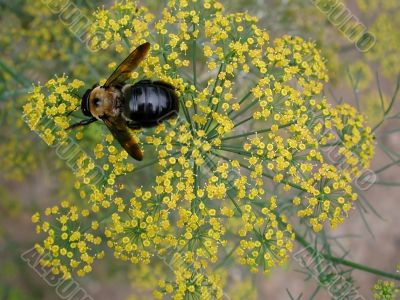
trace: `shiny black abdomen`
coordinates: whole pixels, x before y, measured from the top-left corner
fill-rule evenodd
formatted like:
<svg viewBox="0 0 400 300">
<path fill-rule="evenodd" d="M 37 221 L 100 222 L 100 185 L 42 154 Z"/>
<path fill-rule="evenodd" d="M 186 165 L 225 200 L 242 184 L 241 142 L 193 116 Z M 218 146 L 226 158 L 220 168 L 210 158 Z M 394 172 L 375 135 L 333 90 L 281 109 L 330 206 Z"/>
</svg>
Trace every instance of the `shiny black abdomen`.
<svg viewBox="0 0 400 300">
<path fill-rule="evenodd" d="M 132 121 L 132 127 L 151 127 L 156 126 L 163 121 L 177 116 L 179 111 L 179 100 L 177 95 L 173 86 L 164 82 L 158 81 L 142 80 L 133 85 L 125 87 L 123 92 L 124 100 L 124 115 Z"/>
</svg>

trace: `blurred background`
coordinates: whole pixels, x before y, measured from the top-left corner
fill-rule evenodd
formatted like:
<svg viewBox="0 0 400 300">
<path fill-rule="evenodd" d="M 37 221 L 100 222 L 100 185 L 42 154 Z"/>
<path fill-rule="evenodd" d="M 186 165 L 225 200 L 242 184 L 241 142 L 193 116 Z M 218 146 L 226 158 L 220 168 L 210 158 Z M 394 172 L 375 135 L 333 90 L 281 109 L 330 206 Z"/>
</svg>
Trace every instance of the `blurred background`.
<svg viewBox="0 0 400 300">
<path fill-rule="evenodd" d="M 1 1 L 0 6 L 0 144 L 0 299 L 59 299 L 55 293 L 20 257 L 21 253 L 30 248 L 40 238 L 35 234 L 31 219 L 32 214 L 58 203 L 62 200 L 73 198 L 74 175 L 64 162 L 59 160 L 55 152 L 30 130 L 21 118 L 22 106 L 33 83 L 45 82 L 56 74 L 63 74 L 89 82 L 94 82 L 102 74 L 107 74 L 109 57 L 93 54 L 79 41 L 47 6 L 45 1 Z M 246 11 L 260 19 L 260 26 L 268 30 L 272 38 L 285 34 L 298 35 L 315 41 L 325 58 L 329 69 L 330 83 L 324 91 L 331 103 L 343 101 L 348 102 L 360 109 L 367 116 L 370 126 L 375 127 L 383 117 L 381 102 L 389 104 L 394 93 L 400 68 L 400 2 L 396 0 L 349 0 L 343 2 L 354 17 L 358 19 L 376 39 L 376 44 L 366 52 L 361 51 L 329 19 L 325 13 L 310 0 L 240 0 L 236 1 L 223 1 L 228 12 Z M 333 234 L 349 252 L 347 258 L 392 273 L 396 273 L 396 265 L 400 263 L 400 220 L 399 216 L 400 168 L 400 123 L 395 120 L 386 120 L 378 130 L 377 140 L 379 145 L 371 170 L 378 170 L 391 163 L 391 167 L 379 172 L 377 184 L 364 193 L 367 205 L 358 209 Z M 232 271 L 234 284 L 226 292 L 234 299 L 298 299 L 301 294 L 301 299 L 330 299 L 327 293 L 319 290 L 315 280 L 308 280 L 294 262 L 272 272 L 268 276 L 261 274 L 244 276 L 239 272 Z M 139 299 L 152 297 L 150 287 L 154 279 L 152 275 L 156 267 L 140 267 L 119 262 L 110 255 L 96 264 L 92 273 L 79 281 L 95 299 Z M 365 299 L 373 299 L 372 287 L 379 278 L 366 272 L 355 271 L 352 276 Z M 98 6 L 110 6 L 113 1 L 93 1 L 75 0 L 74 2 L 88 18 Z M 147 0 L 142 2 L 155 14 L 160 13 L 160 1 Z M 399 103 L 398 98 L 394 103 L 394 111 L 398 111 Z"/>
</svg>

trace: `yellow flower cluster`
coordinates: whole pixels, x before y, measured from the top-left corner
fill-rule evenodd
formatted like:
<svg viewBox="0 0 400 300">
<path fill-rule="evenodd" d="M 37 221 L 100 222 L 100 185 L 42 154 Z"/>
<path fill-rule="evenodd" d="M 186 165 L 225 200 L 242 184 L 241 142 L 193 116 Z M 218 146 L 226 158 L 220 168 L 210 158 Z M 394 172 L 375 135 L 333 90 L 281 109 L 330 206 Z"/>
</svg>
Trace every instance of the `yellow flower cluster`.
<svg viewBox="0 0 400 300">
<path fill-rule="evenodd" d="M 250 271 L 257 272 L 260 266 L 267 272 L 278 263 L 280 265 L 284 263 L 293 249 L 292 241 L 294 238 L 291 225 L 287 224 L 287 219 L 284 215 L 278 216 L 272 212 L 276 209 L 276 197 L 270 198 L 270 208 L 264 207 L 261 209 L 262 217 L 257 216 L 252 210 L 250 205 L 245 206 L 246 211 L 242 214 L 243 226 L 238 233 L 244 238 L 240 241 L 240 245 L 236 251 L 238 255 L 240 264 L 246 264 L 250 266 Z M 283 227 L 281 224 L 286 224 Z"/>
<path fill-rule="evenodd" d="M 179 289 L 183 290 L 183 282 L 187 288 L 185 295 L 190 298 L 192 295 L 195 299 L 197 295 L 199 299 L 213 299 L 217 298 L 217 294 L 221 294 L 220 287 L 224 287 L 223 292 L 224 296 L 221 298 L 228 297 L 233 300 L 240 300 L 244 298 L 255 299 L 257 296 L 257 291 L 252 284 L 253 276 L 246 275 L 244 279 L 240 276 L 233 278 L 229 275 L 227 268 L 220 268 L 213 271 L 213 275 L 211 279 L 207 279 L 207 283 L 214 284 L 215 288 L 213 292 L 205 288 L 200 286 L 200 281 L 204 276 L 200 278 L 195 275 L 184 283 L 182 279 L 180 287 L 173 281 L 166 280 L 166 275 L 171 270 L 168 266 L 169 261 L 165 261 L 167 264 L 151 264 L 153 265 L 139 264 L 133 265 L 129 274 L 129 277 L 132 283 L 133 293 L 128 299 L 131 300 L 137 300 L 142 299 L 144 294 L 150 294 L 152 291 L 154 298 L 161 298 L 165 292 L 173 293 L 174 289 Z M 187 265 L 186 268 L 181 270 L 184 276 L 188 277 L 191 275 L 185 271 L 192 269 Z M 178 254 L 173 258 L 182 261 Z"/>
<path fill-rule="evenodd" d="M 262 268 L 267 273 L 273 266 L 284 264 L 293 248 L 294 233 L 288 219 L 282 212 L 281 198 L 291 196 L 297 217 L 305 218 L 315 231 L 321 230 L 324 223 L 329 222 L 334 227 L 343 222 L 357 197 L 352 189 L 351 180 L 367 168 L 373 155 L 373 140 L 371 132 L 358 112 L 348 105 L 333 107 L 320 95 L 328 78 L 324 62 L 314 44 L 297 37 L 284 36 L 271 41 L 268 33 L 257 26 L 257 19 L 243 13 L 225 14 L 219 1 L 170 0 L 158 20 L 144 8 L 137 8 L 132 1 L 117 2 L 112 8 L 97 10 L 91 32 L 97 36 L 91 41 L 104 50 L 113 46 L 117 52 L 128 52 L 145 41 L 151 42 L 152 48 L 146 60 L 132 75 L 133 80 L 141 78 L 160 79 L 175 85 L 180 97 L 181 116 L 151 129 L 136 133 L 145 150 L 145 162 L 130 164 L 127 156 L 108 134 L 105 141 L 100 142 L 98 134 L 93 143 L 95 160 L 104 172 L 103 180 L 97 185 L 89 175 L 96 165 L 86 156 L 80 156 L 77 161 L 77 173 L 82 182 L 76 184 L 82 198 L 89 201 L 93 213 L 108 216 L 104 231 L 108 246 L 113 249 L 115 258 L 148 265 L 155 257 L 173 257 L 181 264 L 172 267 L 175 277 L 173 282 L 161 281 L 155 297 L 170 295 L 177 300 L 206 294 L 219 299 L 222 295 L 218 280 L 213 274 L 205 275 L 221 258 L 224 248 L 233 248 L 232 254 L 240 264 L 245 264 L 254 272 Z M 61 140 L 65 143 L 69 137 L 64 129 L 76 118 L 68 115 L 80 102 L 74 95 L 84 83 L 62 77 L 48 81 L 45 87 L 36 87 L 24 111 L 28 123 L 33 130 L 37 130 L 49 145 Z M 138 183 L 129 191 L 123 181 L 137 178 Z M 75 137 L 83 145 L 89 142 L 80 130 Z M 139 172 L 144 172 L 145 186 L 140 186 Z M 55 130 L 48 130 L 43 121 L 55 124 Z M 121 176 L 131 172 L 133 176 Z"/>
<path fill-rule="evenodd" d="M 40 136 L 48 145 L 52 145 L 66 139 L 68 135 L 65 129 L 69 126 L 67 114 L 75 110 L 80 104 L 80 99 L 73 95 L 85 84 L 77 79 L 72 82 L 65 85 L 67 78 L 63 76 L 58 78 L 49 80 L 46 84 L 45 88 L 47 88 L 46 95 L 42 92 L 43 86 L 36 86 L 31 93 L 32 94 L 30 98 L 23 108 L 24 119 L 32 130 L 38 132 Z M 49 90 L 51 94 L 47 93 Z"/>
<path fill-rule="evenodd" d="M 100 9 L 93 14 L 97 21 L 91 26 L 91 32 L 94 37 L 91 41 L 91 47 L 94 49 L 98 48 L 107 49 L 111 44 L 115 44 L 115 50 L 119 53 L 123 51 L 128 39 L 132 39 L 133 38 L 139 40 L 148 37 L 149 33 L 146 31 L 148 22 L 152 21 L 154 17 L 152 14 L 148 13 L 146 7 L 137 7 L 136 4 L 130 1 L 123 1 L 119 2 L 116 2 L 109 12 L 109 10 Z M 120 17 L 117 19 L 113 18 L 114 14 Z"/>
<path fill-rule="evenodd" d="M 36 232 L 48 235 L 44 240 L 42 245 L 36 243 L 35 247 L 39 254 L 43 255 L 40 261 L 42 266 L 50 269 L 53 274 L 59 274 L 66 278 L 71 278 L 71 270 L 75 271 L 77 275 L 82 276 L 92 271 L 92 265 L 96 259 L 100 259 L 104 257 L 104 252 L 101 248 L 102 239 L 99 230 L 99 222 L 95 221 L 88 210 L 84 209 L 82 210 L 75 206 L 73 206 L 67 201 L 63 201 L 60 206 L 54 206 L 45 210 L 43 218 L 37 213 L 32 216 L 32 222 L 36 224 Z"/>
<path fill-rule="evenodd" d="M 165 295 L 172 296 L 172 298 L 177 300 L 194 298 L 195 299 L 202 299 L 206 300 L 217 299 L 221 299 L 223 295 L 223 291 L 220 287 L 220 278 L 216 275 L 206 276 L 193 270 L 189 265 L 183 264 L 173 270 L 174 272 L 174 281 L 170 282 L 164 280 L 160 280 L 159 285 L 159 289 L 153 293 L 154 297 L 157 299 L 162 299 Z"/>
<path fill-rule="evenodd" d="M 399 291 L 394 282 L 390 281 L 388 281 L 378 280 L 375 284 L 373 288 L 374 295 L 374 299 L 379 300 L 395 300 Z"/>
</svg>

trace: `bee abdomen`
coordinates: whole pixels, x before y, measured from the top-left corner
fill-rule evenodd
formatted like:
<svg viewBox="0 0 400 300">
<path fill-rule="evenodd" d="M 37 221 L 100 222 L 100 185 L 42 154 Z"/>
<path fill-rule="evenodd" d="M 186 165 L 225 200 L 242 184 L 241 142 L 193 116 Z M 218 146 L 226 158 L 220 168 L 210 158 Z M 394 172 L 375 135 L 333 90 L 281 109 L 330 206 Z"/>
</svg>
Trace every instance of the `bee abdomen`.
<svg viewBox="0 0 400 300">
<path fill-rule="evenodd" d="M 153 82 L 149 80 L 142 80 L 133 85 L 129 86 L 124 89 L 124 96 L 125 100 L 124 111 L 125 116 L 127 117 L 135 123 L 142 127 L 153 127 L 165 120 L 177 116 L 179 109 L 179 102 L 178 97 L 173 86 L 163 82 L 157 81 Z"/>
</svg>

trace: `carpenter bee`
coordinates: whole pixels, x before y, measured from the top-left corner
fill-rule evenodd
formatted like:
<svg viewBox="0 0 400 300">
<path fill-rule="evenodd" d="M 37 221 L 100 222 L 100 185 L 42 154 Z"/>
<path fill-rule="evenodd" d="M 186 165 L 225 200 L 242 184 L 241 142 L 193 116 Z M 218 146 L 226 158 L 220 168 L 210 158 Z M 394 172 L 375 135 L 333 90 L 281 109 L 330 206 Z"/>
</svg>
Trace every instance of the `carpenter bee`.
<svg viewBox="0 0 400 300">
<path fill-rule="evenodd" d="M 129 56 L 121 63 L 107 80 L 105 84 L 101 86 L 97 84 L 85 92 L 82 98 L 81 109 L 84 115 L 90 118 L 74 124 L 67 128 L 69 129 L 89 124 L 99 120 L 103 121 L 113 135 L 127 152 L 131 156 L 137 160 L 142 160 L 143 154 L 131 133 L 131 129 L 150 128 L 158 125 L 163 121 L 177 116 L 179 109 L 179 100 L 175 88 L 171 85 L 162 81 L 141 80 L 133 84 L 125 84 L 130 77 L 131 72 L 144 60 L 150 48 L 150 43 L 144 43 L 131 52 Z"/>
</svg>

